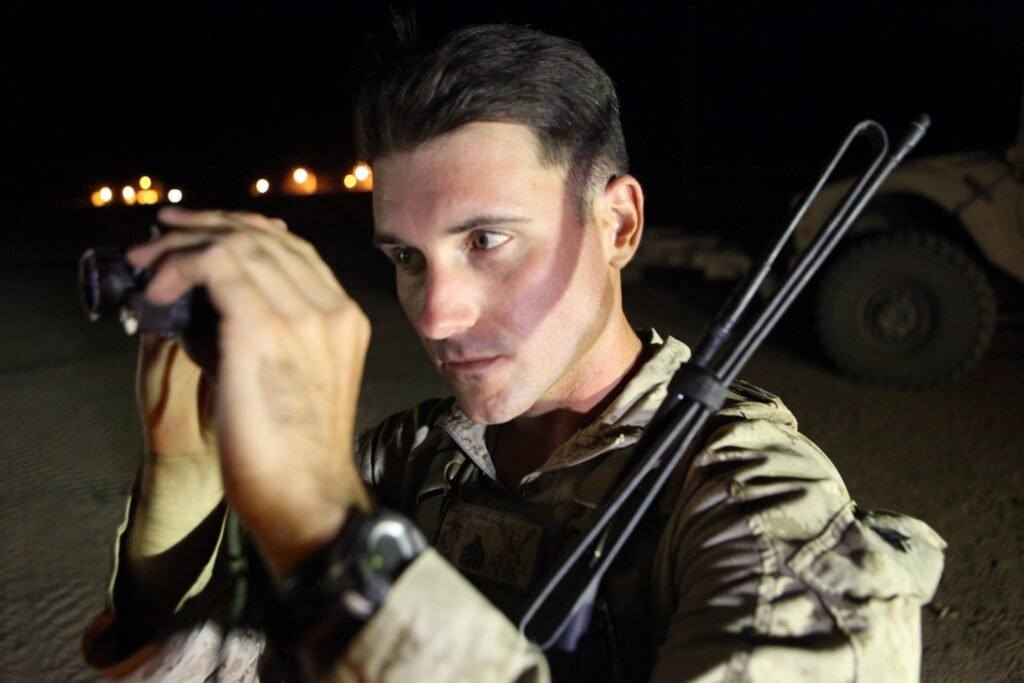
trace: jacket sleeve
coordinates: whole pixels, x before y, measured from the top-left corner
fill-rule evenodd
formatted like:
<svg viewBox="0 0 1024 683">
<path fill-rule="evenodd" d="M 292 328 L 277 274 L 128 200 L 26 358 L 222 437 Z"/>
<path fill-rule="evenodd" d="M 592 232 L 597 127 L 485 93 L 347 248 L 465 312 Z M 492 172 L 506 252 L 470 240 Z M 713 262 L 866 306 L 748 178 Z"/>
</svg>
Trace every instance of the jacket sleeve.
<svg viewBox="0 0 1024 683">
<path fill-rule="evenodd" d="M 432 680 L 543 683 L 550 679 L 544 656 L 517 632 L 516 628 L 452 567 L 435 552 L 429 549 L 405 571 L 376 615 L 362 629 L 338 663 L 331 680 L 371 682 Z M 123 610 L 119 610 L 119 543 L 130 521 L 127 513 L 115 543 L 113 576 L 110 583 L 107 609 L 88 628 L 82 643 L 86 661 L 104 675 L 130 681 L 203 680 L 219 669 L 221 681 L 257 681 L 268 668 L 264 660 L 268 646 L 261 631 L 236 622 L 229 613 L 238 593 L 239 572 L 229 548 L 230 524 L 224 522 L 212 556 L 202 565 L 191 587 L 181 599 L 169 624 L 158 634 L 138 635 Z M 384 455 L 397 468 L 394 458 L 406 453 L 428 432 L 424 414 L 413 411 L 388 421 L 360 439 L 357 458 L 361 472 L 379 496 L 395 473 L 385 466 Z"/>
<path fill-rule="evenodd" d="M 358 635 L 340 665 L 334 681 L 435 681 L 505 683 L 543 683 L 549 680 L 547 664 L 542 654 L 518 632 L 512 624 L 435 551 L 429 549 L 411 565 L 395 585 L 384 606 Z"/>
<path fill-rule="evenodd" d="M 773 396 L 766 401 L 735 403 L 718 416 L 716 428 L 683 475 L 676 501 L 656 555 L 654 589 L 673 608 L 664 616 L 668 634 L 657 653 L 654 681 L 918 681 L 920 665 L 920 609 L 934 594 L 942 569 L 944 541 L 922 521 L 892 513 L 870 513 L 860 510 L 851 500 L 838 473 L 826 456 L 796 429 L 795 420 Z"/>
<path fill-rule="evenodd" d="M 380 610 L 355 639 L 338 669 L 336 681 L 451 681 L 507 683 L 543 683 L 551 679 L 543 654 L 520 634 L 511 622 L 432 548 L 424 553 L 403 573 Z M 392 417 L 360 438 L 356 465 L 382 504 L 401 510 L 407 508 L 409 468 L 415 466 L 410 455 L 437 433 L 433 428 L 437 415 L 447 410 L 451 400 L 426 402 L 409 412 Z"/>
<path fill-rule="evenodd" d="M 125 515 L 116 533 L 112 553 L 112 568 L 103 612 L 88 625 L 82 637 L 82 654 L 87 664 L 106 677 L 122 677 L 153 657 L 160 648 L 159 643 L 168 633 L 191 630 L 196 615 L 210 612 L 211 597 L 224 593 L 226 575 L 222 550 L 228 516 L 223 504 L 215 509 L 191 536 L 203 535 L 213 539 L 212 546 L 201 544 L 189 547 L 193 539 L 188 537 L 176 548 L 172 548 L 161 558 L 160 571 L 176 576 L 175 584 L 187 586 L 181 596 L 172 596 L 176 601 L 171 621 L 157 632 L 143 632 L 131 617 L 131 600 L 140 598 L 126 594 L 125 562 L 122 556 L 124 538 L 130 524 L 133 507 L 133 496 L 125 504 Z M 190 576 L 180 577 L 183 572 Z"/>
</svg>

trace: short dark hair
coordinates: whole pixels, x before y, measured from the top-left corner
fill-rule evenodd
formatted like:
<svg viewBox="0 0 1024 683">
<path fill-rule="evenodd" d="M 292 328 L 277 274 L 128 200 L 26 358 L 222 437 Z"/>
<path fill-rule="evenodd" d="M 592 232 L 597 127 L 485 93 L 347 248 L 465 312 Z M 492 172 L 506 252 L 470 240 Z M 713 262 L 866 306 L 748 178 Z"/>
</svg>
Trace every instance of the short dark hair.
<svg viewBox="0 0 1024 683">
<path fill-rule="evenodd" d="M 406 151 L 472 122 L 490 121 L 519 123 L 528 126 L 538 138 L 540 161 L 568 169 L 568 187 L 583 217 L 587 201 L 612 178 L 628 172 L 628 158 L 621 128 L 619 102 L 612 80 L 583 48 L 575 42 L 525 27 L 499 24 L 468 27 L 452 33 L 432 48 L 409 48 L 378 68 L 377 75 L 365 83 L 357 100 L 354 117 L 356 149 L 360 157 L 369 162 L 392 153 Z"/>
</svg>

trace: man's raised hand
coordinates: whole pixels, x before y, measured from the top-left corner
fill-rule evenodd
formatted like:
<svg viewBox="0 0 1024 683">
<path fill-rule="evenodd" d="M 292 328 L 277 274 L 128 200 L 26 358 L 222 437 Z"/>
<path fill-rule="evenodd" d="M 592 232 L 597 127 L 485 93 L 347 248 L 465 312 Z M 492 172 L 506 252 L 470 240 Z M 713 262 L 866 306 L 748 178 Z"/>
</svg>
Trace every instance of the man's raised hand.
<svg viewBox="0 0 1024 683">
<path fill-rule="evenodd" d="M 146 296 L 155 304 L 169 304 L 195 286 L 204 286 L 220 316 L 218 373 L 214 390 L 216 435 L 226 496 L 261 549 L 273 572 L 283 573 L 335 534 L 351 504 L 366 506 L 367 495 L 354 467 L 352 452 L 355 411 L 370 332 L 369 321 L 309 244 L 285 230 L 282 222 L 254 214 L 164 208 L 159 215 L 160 223 L 171 229 L 159 239 L 128 251 L 129 261 L 154 272 Z"/>
</svg>

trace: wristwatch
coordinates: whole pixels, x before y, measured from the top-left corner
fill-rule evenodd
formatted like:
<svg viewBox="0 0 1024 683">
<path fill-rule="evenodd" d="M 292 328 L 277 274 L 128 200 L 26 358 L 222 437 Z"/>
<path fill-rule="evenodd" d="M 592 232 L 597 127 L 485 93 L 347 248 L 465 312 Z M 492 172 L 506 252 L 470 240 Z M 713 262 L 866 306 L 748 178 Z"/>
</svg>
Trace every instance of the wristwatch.
<svg viewBox="0 0 1024 683">
<path fill-rule="evenodd" d="M 399 576 L 427 546 L 426 540 L 413 523 L 398 513 L 382 510 L 367 514 L 353 507 L 336 537 L 303 562 L 278 584 L 278 612 L 285 628 L 279 629 L 287 647 L 297 658 L 306 675 L 315 679 L 326 672 L 362 627 L 379 609 Z"/>
</svg>

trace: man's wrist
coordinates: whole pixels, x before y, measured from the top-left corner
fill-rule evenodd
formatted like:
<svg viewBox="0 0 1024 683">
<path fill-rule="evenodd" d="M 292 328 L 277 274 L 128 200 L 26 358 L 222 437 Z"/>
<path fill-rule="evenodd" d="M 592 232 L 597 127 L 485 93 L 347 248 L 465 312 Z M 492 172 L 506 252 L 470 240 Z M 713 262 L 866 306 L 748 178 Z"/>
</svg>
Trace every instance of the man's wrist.
<svg viewBox="0 0 1024 683">
<path fill-rule="evenodd" d="M 129 555 L 133 557 L 147 557 L 160 554 L 175 546 L 191 533 L 223 502 L 224 492 L 217 455 L 208 453 L 162 456 L 147 452 L 140 476 L 133 491 L 132 521 L 127 536 Z"/>
<path fill-rule="evenodd" d="M 308 520 L 315 521 L 315 525 L 308 524 L 287 534 L 281 532 L 275 533 L 276 543 L 267 538 L 257 540 L 257 545 L 275 583 L 281 585 L 286 579 L 321 553 L 336 540 L 349 521 L 353 512 L 360 509 L 353 506 L 329 516 L 308 514 Z"/>
<path fill-rule="evenodd" d="M 341 655 L 362 627 L 380 608 L 397 579 L 426 546 L 426 541 L 410 521 L 393 512 L 380 511 L 367 514 L 354 506 L 347 513 L 345 521 L 335 537 L 278 581 L 277 615 L 284 627 L 278 635 L 285 647 L 296 655 L 307 675 L 320 676 Z"/>
<path fill-rule="evenodd" d="M 248 510 L 239 510 L 241 519 L 251 534 L 274 581 L 279 582 L 337 538 L 352 511 L 359 510 L 365 513 L 372 508 L 369 494 L 354 469 L 330 488 L 327 496 L 293 496 L 288 510 L 268 515 L 263 505 L 252 505 L 250 501 L 237 501 L 247 504 Z"/>
</svg>

